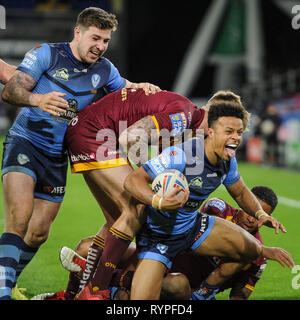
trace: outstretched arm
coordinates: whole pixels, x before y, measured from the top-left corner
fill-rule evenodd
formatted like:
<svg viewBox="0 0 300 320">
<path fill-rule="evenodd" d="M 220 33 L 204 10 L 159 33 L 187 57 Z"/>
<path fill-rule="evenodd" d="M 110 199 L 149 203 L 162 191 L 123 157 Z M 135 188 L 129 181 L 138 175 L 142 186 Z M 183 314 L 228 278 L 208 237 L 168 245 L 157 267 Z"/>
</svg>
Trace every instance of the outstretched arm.
<svg viewBox="0 0 300 320">
<path fill-rule="evenodd" d="M 233 197 L 241 208 L 250 215 L 255 217 L 259 220 L 258 227 L 261 227 L 262 225 L 266 225 L 269 227 L 275 228 L 275 232 L 278 233 L 280 228 L 282 232 L 286 232 L 284 226 L 280 223 L 273 217 L 267 214 L 262 208 L 259 202 L 255 196 L 247 186 L 241 177 L 235 184 L 226 187 L 231 196 Z"/>
</svg>

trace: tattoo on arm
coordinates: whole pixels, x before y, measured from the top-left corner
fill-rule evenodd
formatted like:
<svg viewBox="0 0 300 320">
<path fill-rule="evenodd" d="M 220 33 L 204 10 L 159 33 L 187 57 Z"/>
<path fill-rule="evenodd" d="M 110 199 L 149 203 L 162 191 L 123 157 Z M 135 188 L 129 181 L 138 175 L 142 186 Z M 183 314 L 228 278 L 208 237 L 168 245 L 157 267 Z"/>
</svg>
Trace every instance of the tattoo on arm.
<svg viewBox="0 0 300 320">
<path fill-rule="evenodd" d="M 32 94 L 31 90 L 35 87 L 36 81 L 30 76 L 20 71 L 16 71 L 12 77 L 6 85 L 3 91 L 2 96 L 4 100 L 12 104 L 19 105 L 32 105 Z"/>
<path fill-rule="evenodd" d="M 156 127 L 154 122 L 151 116 L 146 116 L 138 121 L 132 125 L 127 129 L 127 150 L 128 150 L 137 142 L 148 144 L 150 141 L 156 143 L 157 141 Z"/>
</svg>

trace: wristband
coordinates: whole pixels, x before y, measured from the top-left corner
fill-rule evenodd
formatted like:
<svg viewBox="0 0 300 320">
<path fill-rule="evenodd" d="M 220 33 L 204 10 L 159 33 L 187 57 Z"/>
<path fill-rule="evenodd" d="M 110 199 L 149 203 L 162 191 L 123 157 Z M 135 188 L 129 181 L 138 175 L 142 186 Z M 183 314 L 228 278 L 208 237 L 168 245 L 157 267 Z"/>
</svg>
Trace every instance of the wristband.
<svg viewBox="0 0 300 320">
<path fill-rule="evenodd" d="M 158 204 L 158 209 L 161 210 L 161 206 L 163 198 L 161 197 Z"/>
<path fill-rule="evenodd" d="M 154 194 L 152 198 L 152 207 L 153 207 L 157 209 L 159 209 L 160 200 L 163 199 L 156 194 Z M 159 200 L 155 200 L 158 199 L 155 197 L 159 197 Z"/>
<path fill-rule="evenodd" d="M 268 214 L 261 209 L 259 209 L 255 214 L 255 218 L 258 220 L 263 216 L 270 216 Z M 262 212 L 261 213 L 261 214 L 258 213 Z"/>
</svg>

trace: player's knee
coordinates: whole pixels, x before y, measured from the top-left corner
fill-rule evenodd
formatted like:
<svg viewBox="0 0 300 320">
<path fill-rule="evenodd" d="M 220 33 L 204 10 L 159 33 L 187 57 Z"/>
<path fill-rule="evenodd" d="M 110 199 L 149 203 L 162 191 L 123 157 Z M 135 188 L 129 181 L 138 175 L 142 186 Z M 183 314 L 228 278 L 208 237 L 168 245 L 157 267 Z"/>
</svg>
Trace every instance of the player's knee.
<svg viewBox="0 0 300 320">
<path fill-rule="evenodd" d="M 161 294 L 160 299 L 163 300 L 188 300 L 190 299 L 191 291 L 190 285 L 188 279 L 184 274 L 178 273 L 171 273 L 166 276 L 163 280 Z"/>
<path fill-rule="evenodd" d="M 94 237 L 88 237 L 79 241 L 77 245 L 76 246 L 75 250 L 78 254 L 84 258 L 87 258 L 88 254 L 88 251 L 92 242 Z"/>
<path fill-rule="evenodd" d="M 44 243 L 48 239 L 49 233 L 50 232 L 41 230 L 39 231 L 26 232 L 26 240 L 25 242 L 30 246 L 34 247 L 38 247 Z"/>
</svg>

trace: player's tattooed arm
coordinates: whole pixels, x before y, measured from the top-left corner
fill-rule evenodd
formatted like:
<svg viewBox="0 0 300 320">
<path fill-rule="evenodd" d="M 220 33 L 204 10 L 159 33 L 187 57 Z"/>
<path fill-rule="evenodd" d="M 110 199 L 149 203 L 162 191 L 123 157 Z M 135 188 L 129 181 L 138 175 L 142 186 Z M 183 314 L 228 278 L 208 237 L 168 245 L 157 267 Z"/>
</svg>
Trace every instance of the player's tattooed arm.
<svg viewBox="0 0 300 320">
<path fill-rule="evenodd" d="M 35 87 L 37 82 L 30 76 L 23 72 L 17 70 L 8 82 L 4 88 L 2 95 L 2 99 L 8 103 L 20 106 L 24 106 L 39 107 L 42 111 L 47 112 L 54 116 L 58 117 L 66 113 L 66 108 L 68 108 L 68 102 L 62 98 L 66 95 L 65 93 L 53 91 L 45 94 L 37 94 L 30 91 Z"/>
<path fill-rule="evenodd" d="M 127 155 L 132 161 L 134 157 L 139 159 L 137 165 L 139 165 L 143 162 L 148 160 L 148 146 L 151 142 L 152 145 L 157 143 L 159 138 L 157 133 L 157 129 L 155 124 L 151 116 L 146 116 L 138 121 L 122 132 L 119 138 L 119 143 L 121 148 Z"/>
<path fill-rule="evenodd" d="M 156 142 L 158 137 L 157 136 L 156 127 L 154 122 L 151 116 L 147 116 L 143 118 L 136 122 L 124 131 L 123 131 L 121 135 L 120 134 L 119 142 L 123 150 L 130 150 L 130 149 L 134 144 L 138 143 L 142 144 L 143 143 L 147 145 L 148 147 L 148 143 L 152 142 Z"/>
<path fill-rule="evenodd" d="M 30 76 L 23 72 L 17 70 L 6 84 L 2 93 L 2 99 L 7 102 L 11 104 L 23 106 L 26 105 L 35 106 L 35 102 L 34 95 L 31 91 L 36 85 L 36 81 Z"/>
</svg>

